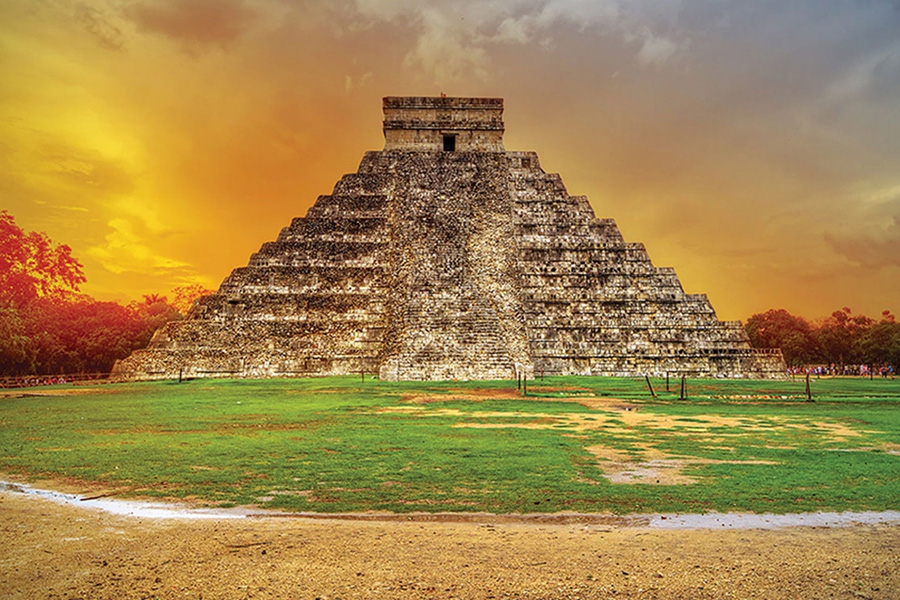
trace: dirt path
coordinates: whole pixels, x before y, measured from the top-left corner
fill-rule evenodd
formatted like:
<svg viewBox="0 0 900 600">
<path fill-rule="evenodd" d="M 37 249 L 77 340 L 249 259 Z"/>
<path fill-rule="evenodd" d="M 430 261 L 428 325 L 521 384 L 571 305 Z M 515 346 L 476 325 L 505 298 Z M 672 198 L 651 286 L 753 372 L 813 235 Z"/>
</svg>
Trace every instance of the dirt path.
<svg viewBox="0 0 900 600">
<path fill-rule="evenodd" d="M 366 522 L 327 521 L 272 517 L 222 520 L 139 519 L 63 505 L 43 499 L 5 492 L 0 493 L 0 597 L 82 599 L 176 598 L 209 599 L 278 598 L 316 599 L 393 598 L 801 598 L 900 599 L 900 526 L 724 531 L 668 531 L 588 525 Z"/>
</svg>

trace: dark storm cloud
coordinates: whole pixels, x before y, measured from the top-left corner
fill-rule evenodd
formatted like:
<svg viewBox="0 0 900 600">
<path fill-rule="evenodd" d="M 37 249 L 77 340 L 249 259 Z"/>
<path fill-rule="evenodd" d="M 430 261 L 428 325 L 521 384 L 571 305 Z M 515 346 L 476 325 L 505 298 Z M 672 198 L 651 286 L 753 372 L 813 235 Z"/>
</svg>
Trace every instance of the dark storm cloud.
<svg viewBox="0 0 900 600">
<path fill-rule="evenodd" d="M 886 218 L 886 225 L 881 230 L 869 235 L 864 234 L 854 237 L 838 234 L 827 234 L 825 238 L 835 251 L 853 263 L 863 267 L 878 269 L 885 267 L 900 267 L 900 211 L 891 218 Z"/>
<path fill-rule="evenodd" d="M 137 25 L 139 30 L 163 35 L 193 48 L 199 45 L 217 45 L 224 46 L 241 36 L 253 21 L 256 13 L 244 0 L 151 0 L 131 5 L 124 13 Z"/>
</svg>

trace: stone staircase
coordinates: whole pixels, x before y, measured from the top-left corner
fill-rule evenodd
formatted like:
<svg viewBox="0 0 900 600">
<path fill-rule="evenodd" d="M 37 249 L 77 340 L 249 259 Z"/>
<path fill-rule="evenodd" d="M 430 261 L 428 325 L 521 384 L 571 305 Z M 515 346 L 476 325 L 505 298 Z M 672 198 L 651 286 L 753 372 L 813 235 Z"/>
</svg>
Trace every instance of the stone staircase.
<svg viewBox="0 0 900 600">
<path fill-rule="evenodd" d="M 643 245 L 624 241 L 613 219 L 597 219 L 586 197 L 569 195 L 559 175 L 543 172 L 537 153 L 503 151 L 502 101 L 497 99 L 385 98 L 386 150 L 366 152 L 357 171 L 340 178 L 330 195 L 320 196 L 304 217 L 296 219 L 223 281 L 217 293 L 199 301 L 185 321 L 170 323 L 155 334 L 149 346 L 116 365 L 113 376 L 122 379 L 193 377 L 256 377 L 375 373 L 384 379 L 514 379 L 518 374 L 661 375 L 778 377 L 785 373 L 780 354 L 753 351 L 740 323 L 720 322 L 705 295 L 685 294 L 673 269 L 653 265 Z"/>
</svg>

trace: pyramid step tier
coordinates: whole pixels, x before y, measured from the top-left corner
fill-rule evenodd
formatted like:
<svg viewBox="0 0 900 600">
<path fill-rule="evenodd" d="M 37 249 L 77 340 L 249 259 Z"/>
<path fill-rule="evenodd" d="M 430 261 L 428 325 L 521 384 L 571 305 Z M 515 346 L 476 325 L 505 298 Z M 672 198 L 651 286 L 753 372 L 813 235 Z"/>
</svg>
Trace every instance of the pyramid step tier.
<svg viewBox="0 0 900 600">
<path fill-rule="evenodd" d="M 624 240 L 613 218 L 596 218 L 587 197 L 569 195 L 560 175 L 543 171 L 537 153 L 503 150 L 502 99 L 385 98 L 385 150 L 366 152 L 356 172 L 342 176 L 330 194 L 320 196 L 304 217 L 295 218 L 222 282 L 218 292 L 197 302 L 186 320 L 168 324 L 155 334 L 149 346 L 115 365 L 114 377 L 139 380 L 181 377 L 293 377 L 370 373 L 385 379 L 512 379 L 522 375 L 675 375 L 725 377 L 784 377 L 785 369 L 780 353 L 754 351 L 740 323 L 720 321 L 706 295 L 685 293 L 673 268 L 654 266 L 644 244 Z"/>
</svg>

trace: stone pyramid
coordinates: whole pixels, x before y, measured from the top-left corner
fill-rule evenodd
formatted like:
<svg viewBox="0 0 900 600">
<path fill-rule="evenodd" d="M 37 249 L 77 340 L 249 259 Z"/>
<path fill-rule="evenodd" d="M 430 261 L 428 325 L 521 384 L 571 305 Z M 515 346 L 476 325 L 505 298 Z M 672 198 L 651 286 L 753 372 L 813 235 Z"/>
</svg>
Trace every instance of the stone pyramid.
<svg viewBox="0 0 900 600">
<path fill-rule="evenodd" d="M 673 269 L 653 266 L 643 245 L 624 241 L 613 219 L 597 219 L 586 197 L 569 195 L 559 175 L 544 173 L 535 152 L 508 152 L 503 148 L 502 98 L 384 97 L 384 150 L 366 152 L 356 173 L 343 176 L 330 195 L 320 196 L 305 217 L 297 218 L 250 258 L 249 265 L 233 270 L 215 294 L 199 300 L 185 321 L 171 322 L 156 332 L 149 346 L 117 364 L 112 376 L 125 379 L 310 376 L 369 373 L 388 380 L 505 379 L 543 375 L 674 375 L 730 377 L 778 377 L 785 371 L 780 352 L 753 350 L 739 322 L 720 322 L 705 295 L 685 294 Z"/>
</svg>

